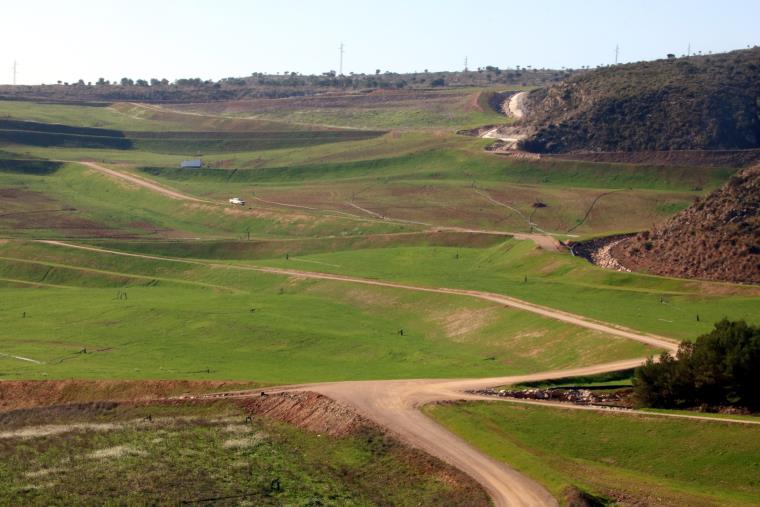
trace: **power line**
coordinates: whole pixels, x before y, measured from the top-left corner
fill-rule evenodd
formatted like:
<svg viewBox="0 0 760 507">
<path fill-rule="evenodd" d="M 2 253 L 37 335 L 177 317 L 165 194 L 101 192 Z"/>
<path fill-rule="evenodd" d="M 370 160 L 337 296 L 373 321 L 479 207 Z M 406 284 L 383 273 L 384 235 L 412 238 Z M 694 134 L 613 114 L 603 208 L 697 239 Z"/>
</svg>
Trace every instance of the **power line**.
<svg viewBox="0 0 760 507">
<path fill-rule="evenodd" d="M 344 49 L 344 45 L 341 41 L 341 43 L 339 48 L 340 56 L 339 75 L 343 75 L 343 61 Z"/>
</svg>

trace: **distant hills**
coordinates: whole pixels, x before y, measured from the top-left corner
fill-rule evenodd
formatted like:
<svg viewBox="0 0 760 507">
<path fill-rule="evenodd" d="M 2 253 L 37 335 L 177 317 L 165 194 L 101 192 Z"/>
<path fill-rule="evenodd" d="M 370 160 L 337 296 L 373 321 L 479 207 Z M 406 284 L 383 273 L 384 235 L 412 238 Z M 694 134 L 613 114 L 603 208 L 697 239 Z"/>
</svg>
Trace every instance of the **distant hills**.
<svg viewBox="0 0 760 507">
<path fill-rule="evenodd" d="M 572 76 L 560 83 L 531 92 L 525 99 L 531 135 L 520 143 L 521 148 L 527 151 L 544 153 L 681 150 L 690 149 L 744 149 L 760 147 L 760 47 L 721 54 L 667 59 L 607 67 Z"/>
<path fill-rule="evenodd" d="M 25 100 L 75 102 L 116 102 L 125 101 L 148 102 L 210 102 L 251 99 L 265 99 L 306 96 L 333 93 L 358 93 L 381 89 L 443 89 L 449 87 L 507 87 L 524 86 L 528 87 L 545 86 L 583 71 L 568 69 L 544 69 L 522 68 L 502 69 L 492 66 L 464 71 L 397 73 L 376 71 L 377 73 L 340 75 L 330 72 L 319 75 L 304 75 L 293 72 L 273 75 L 269 74 L 255 73 L 251 76 L 227 78 L 216 81 L 195 78 L 181 79 L 171 82 L 165 79 L 138 79 L 124 78 L 117 82 L 109 82 L 101 79 L 91 84 L 83 81 L 48 85 L 28 86 L 0 85 L 0 100 Z"/>
<path fill-rule="evenodd" d="M 612 247 L 611 255 L 625 267 L 661 275 L 740 282 L 760 283 L 760 164 L 738 172 L 722 187 L 652 230 L 643 232 Z"/>
</svg>

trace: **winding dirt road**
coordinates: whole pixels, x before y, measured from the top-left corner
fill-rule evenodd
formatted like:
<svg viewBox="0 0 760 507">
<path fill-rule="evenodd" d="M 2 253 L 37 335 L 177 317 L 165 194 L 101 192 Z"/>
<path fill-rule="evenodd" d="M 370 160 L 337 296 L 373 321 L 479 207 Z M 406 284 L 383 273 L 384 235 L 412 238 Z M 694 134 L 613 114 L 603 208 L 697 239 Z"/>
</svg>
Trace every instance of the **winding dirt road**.
<svg viewBox="0 0 760 507">
<path fill-rule="evenodd" d="M 548 372 L 530 375 L 501 377 L 484 379 L 375 381 L 326 383 L 292 387 L 287 389 L 314 391 L 354 407 L 359 413 L 393 433 L 409 444 L 419 448 L 457 467 L 477 480 L 491 496 L 496 506 L 554 506 L 558 503 L 541 485 L 507 466 L 485 455 L 422 414 L 418 408 L 424 404 L 438 401 L 487 398 L 466 393 L 465 391 L 519 382 L 613 371 L 638 366 L 644 359 L 639 358 L 630 360 L 569 370 Z M 271 274 L 395 288 L 400 289 L 471 297 L 515 308 L 568 323 L 672 351 L 678 346 L 675 342 L 666 338 L 637 332 L 626 328 L 592 320 L 585 317 L 545 307 L 500 294 L 470 290 L 419 286 L 333 274 L 249 265 L 226 264 L 115 251 L 91 246 L 78 245 L 57 241 L 41 241 L 47 244 L 108 254 L 201 265 L 212 267 L 255 271 Z"/>
<path fill-rule="evenodd" d="M 497 507 L 510 506 L 556 506 L 557 502 L 543 486 L 506 465 L 487 456 L 431 420 L 419 411 L 419 407 L 427 403 L 449 400 L 474 400 L 491 398 L 470 394 L 466 391 L 507 384 L 568 376 L 585 375 L 629 368 L 639 365 L 644 359 L 638 358 L 629 360 L 562 371 L 555 371 L 529 375 L 482 379 L 373 381 L 325 383 L 272 389 L 273 392 L 287 390 L 307 390 L 317 392 L 353 407 L 361 414 L 400 437 L 403 441 L 445 461 L 470 475 L 484 487 Z M 429 287 L 334 274 L 250 265 L 228 264 L 124 252 L 57 241 L 46 240 L 40 242 L 61 247 L 81 249 L 106 254 L 199 265 L 217 268 L 254 271 L 277 275 L 387 287 L 405 290 L 455 295 L 480 299 L 622 338 L 635 340 L 651 346 L 671 351 L 678 347 L 675 341 L 659 336 L 647 334 L 499 294 L 482 291 L 436 287 Z M 167 188 L 135 176 L 112 170 L 91 162 L 83 162 L 84 165 L 108 175 L 160 193 L 174 199 L 208 202 Z M 239 396 L 250 396 L 254 393 L 239 393 Z"/>
<path fill-rule="evenodd" d="M 557 506 L 557 501 L 543 486 L 506 465 L 485 455 L 423 414 L 419 409 L 423 405 L 434 402 L 462 400 L 476 400 L 486 398 L 469 394 L 465 391 L 488 387 L 563 376 L 584 375 L 633 367 L 640 364 L 640 359 L 584 368 L 539 374 L 485 379 L 342 382 L 304 386 L 310 391 L 317 392 L 337 401 L 353 406 L 358 412 L 396 435 L 408 444 L 421 449 L 468 474 L 484 487 L 497 507 L 510 506 Z"/>
<path fill-rule="evenodd" d="M 301 386 L 289 390 L 313 391 L 354 407 L 364 416 L 395 434 L 408 444 L 421 449 L 467 473 L 482 485 L 492 498 L 495 506 L 556 506 L 557 502 L 543 486 L 506 465 L 485 455 L 423 414 L 419 408 L 425 404 L 444 401 L 471 400 L 504 401 L 576 410 L 610 411 L 594 407 L 522 400 L 516 401 L 471 394 L 467 391 L 516 383 L 595 374 L 637 367 L 644 359 L 632 359 L 586 367 L 524 375 L 481 379 L 341 382 Z M 718 419 L 697 415 L 661 414 L 639 411 L 620 411 L 625 414 L 691 419 L 719 423 L 760 424 L 760 422 L 737 419 Z"/>
</svg>

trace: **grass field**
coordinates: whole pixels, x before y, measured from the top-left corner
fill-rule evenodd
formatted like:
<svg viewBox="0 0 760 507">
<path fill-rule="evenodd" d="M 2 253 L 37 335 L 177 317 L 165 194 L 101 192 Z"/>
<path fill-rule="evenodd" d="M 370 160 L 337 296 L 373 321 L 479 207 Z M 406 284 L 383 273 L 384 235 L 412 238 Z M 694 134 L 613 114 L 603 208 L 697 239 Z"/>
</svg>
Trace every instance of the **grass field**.
<svg viewBox="0 0 760 507">
<path fill-rule="evenodd" d="M 0 332 L 6 338 L 0 359 L 0 372 L 4 378 L 168 378 L 253 380 L 270 383 L 383 378 L 493 376 L 581 365 L 597 359 L 606 361 L 643 355 L 654 352 L 640 344 L 468 298 L 261 274 L 233 269 L 132 258 L 47 246 L 7 243 L 0 248 L 0 272 L 5 288 L 0 289 L 3 317 Z M 313 266 L 294 257 L 293 264 L 308 270 Z M 38 363 L 21 360 L 10 356 L 32 359 Z"/>
<path fill-rule="evenodd" d="M 309 128 L 282 122 L 225 118 L 214 116 L 192 115 L 160 110 L 138 104 L 128 103 L 118 103 L 93 106 L 54 104 L 44 104 L 28 101 L 4 101 L 0 102 L 0 117 L 12 119 L 78 126 L 133 131 L 215 131 L 307 130 Z"/>
<path fill-rule="evenodd" d="M 713 324 L 724 317 L 745 319 L 754 323 L 760 314 L 760 302 L 756 288 L 727 284 L 681 280 L 637 274 L 605 271 L 590 265 L 583 259 L 537 250 L 530 241 L 509 240 L 499 245 L 484 249 L 457 248 L 453 247 L 376 249 L 310 255 L 303 258 L 315 263 L 311 270 L 340 273 L 420 284 L 484 290 L 513 296 L 550 307 L 557 308 L 636 329 L 681 339 L 691 339 L 710 330 Z M 293 266 L 283 259 L 256 263 L 277 266 Z"/>
<path fill-rule="evenodd" d="M 204 159 L 213 168 L 185 172 L 172 167 L 183 157 L 138 150 L 63 149 L 12 145 L 2 148 L 9 155 L 71 160 L 94 159 L 198 197 L 222 203 L 232 194 L 249 200 L 249 209 L 182 202 L 126 184 L 71 162 L 46 175 L 0 171 L 0 192 L 5 192 L 5 213 L 0 214 L 0 230 L 6 237 L 95 239 L 108 248 L 146 253 L 268 265 L 340 273 L 429 285 L 488 290 L 674 338 L 694 338 L 724 316 L 753 319 L 760 309 L 754 289 L 602 271 L 570 256 L 535 250 L 531 243 L 464 235 L 439 241 L 420 235 L 380 236 L 391 233 L 410 233 L 440 225 L 512 231 L 529 231 L 528 218 L 551 232 L 590 235 L 643 228 L 687 205 L 694 197 L 719 184 L 732 170 L 717 168 L 676 168 L 506 159 L 482 153 L 483 140 L 455 136 L 445 132 L 394 132 L 371 139 L 251 152 L 232 152 Z M 605 339 L 529 316 L 490 317 L 461 339 L 433 316 L 435 305 L 463 308 L 459 320 L 486 310 L 474 302 L 441 303 L 435 297 L 404 294 L 384 307 L 381 296 L 360 296 L 373 304 L 346 299 L 336 284 L 296 282 L 287 297 L 271 297 L 282 282 L 275 277 L 235 275 L 236 279 L 252 279 L 250 288 L 210 270 L 177 271 L 177 264 L 156 262 L 134 267 L 123 257 L 57 251 L 52 248 L 11 243 L 1 248 L 9 298 L 39 316 L 9 353 L 34 356 L 39 349 L 25 342 L 60 326 L 65 314 L 85 307 L 82 328 L 62 340 L 64 353 L 99 325 L 96 314 L 117 311 L 116 322 L 127 322 L 164 302 L 174 301 L 176 312 L 165 305 L 146 329 L 151 336 L 162 336 L 160 348 L 154 343 L 92 361 L 63 361 L 48 373 L 36 368 L 35 374 L 105 376 L 109 371 L 140 378 L 160 373 L 137 373 L 129 368 L 140 354 L 148 354 L 156 365 L 172 358 L 171 376 L 220 368 L 217 376 L 269 382 L 407 376 L 490 375 L 574 365 L 651 353 L 636 345 L 615 343 L 606 353 L 600 345 Z M 74 111 L 72 124 L 112 127 L 133 131 L 169 128 L 168 121 L 216 121 L 218 117 L 164 112 L 131 104 L 102 108 L 5 103 L 11 114 L 51 121 Z M 204 315 L 212 300 L 214 307 L 229 307 L 235 316 L 210 316 L 189 336 L 200 337 L 178 357 L 171 357 L 186 337 L 179 331 L 188 315 Z M 128 340 L 126 327 L 116 323 L 107 333 L 95 332 L 94 348 L 112 348 Z M 263 353 L 281 342 L 291 368 L 277 369 Z M 341 357 L 347 338 L 360 329 L 366 350 L 356 349 L 356 356 Z M 272 305 L 271 320 L 258 314 L 254 324 L 241 315 L 252 305 Z M 40 317 L 35 302 L 54 306 L 65 300 L 64 311 Z M 114 287 L 134 289 L 136 300 L 113 302 Z M 207 356 L 218 366 L 195 363 L 212 343 L 217 355 Z M 125 117 L 147 125 L 107 123 L 104 117 Z M 400 340 L 395 334 L 401 326 L 422 340 Z M 11 362 L 15 378 L 34 364 Z M 48 363 L 61 356 L 50 347 L 40 360 Z M 372 368 L 344 366 L 359 359 L 372 362 Z M 27 282 L 51 285 L 44 289 L 20 289 Z M 548 337 L 553 336 L 563 344 L 555 348 Z M 37 260 L 37 265 L 19 263 L 18 259 Z M 400 300 L 415 311 L 398 308 Z M 299 334 L 306 345 L 297 347 Z"/>
<path fill-rule="evenodd" d="M 404 90 L 384 90 L 363 94 L 284 98 L 276 101 L 257 100 L 223 103 L 180 105 L 175 107 L 180 110 L 206 114 L 221 114 L 228 117 L 243 117 L 300 124 L 359 128 L 406 129 L 458 128 L 475 127 L 491 123 L 507 122 L 506 118 L 492 110 L 488 103 L 488 96 L 495 91 L 519 90 L 525 88 L 504 86 L 494 90 L 473 88 L 438 90 L 412 91 Z"/>
<path fill-rule="evenodd" d="M 272 213 L 288 211 L 287 206 L 251 201 L 255 197 L 279 203 L 312 208 L 296 210 L 302 215 L 331 209 L 363 219 L 386 217 L 429 224 L 513 231 L 529 231 L 528 217 L 542 229 L 559 234 L 569 232 L 582 236 L 640 230 L 689 205 L 695 198 L 730 174 L 726 169 L 703 169 L 686 172 L 679 169 L 642 168 L 639 172 L 630 167 L 606 164 L 584 165 L 573 162 L 523 163 L 470 152 L 471 146 L 454 140 L 450 149 L 425 150 L 435 139 L 416 135 L 395 139 L 385 136 L 373 140 L 332 143 L 298 149 L 226 154 L 224 160 L 205 159 L 213 168 L 189 171 L 175 168 L 182 158 L 136 150 L 70 150 L 22 147 L 19 156 L 59 157 L 61 152 L 73 159 L 107 160 L 120 170 L 131 170 L 122 164 L 137 166 L 136 173 L 191 194 L 223 202 L 231 195 L 239 195 L 250 201 L 257 209 Z M 365 149 L 385 152 L 396 148 L 412 150 L 408 155 L 341 162 L 344 157 L 354 158 Z M 309 165 L 283 165 L 278 153 L 296 162 L 309 159 Z M 245 168 L 249 161 L 258 166 Z M 51 181 L 54 192 L 60 187 Z"/>
<path fill-rule="evenodd" d="M 436 405 L 425 407 L 426 413 L 491 456 L 534 478 L 559 498 L 570 484 L 618 502 L 666 505 L 754 505 L 760 492 L 757 470 L 760 453 L 760 427 L 735 424 L 675 420 L 663 417 L 577 411 L 496 402 Z"/>
<path fill-rule="evenodd" d="M 320 236 L 342 234 L 359 234 L 377 232 L 395 232 L 409 230 L 409 226 L 374 221 L 356 220 L 339 215 L 295 213 L 280 209 L 233 209 L 220 205 L 183 202 L 156 195 L 152 192 L 117 181 L 78 164 L 68 164 L 52 173 L 36 175 L 14 172 L 0 172 L 0 193 L 3 197 L 3 211 L 0 215 L 0 235 L 20 237 L 148 237 L 197 237 L 239 239 L 248 236 Z"/>
</svg>

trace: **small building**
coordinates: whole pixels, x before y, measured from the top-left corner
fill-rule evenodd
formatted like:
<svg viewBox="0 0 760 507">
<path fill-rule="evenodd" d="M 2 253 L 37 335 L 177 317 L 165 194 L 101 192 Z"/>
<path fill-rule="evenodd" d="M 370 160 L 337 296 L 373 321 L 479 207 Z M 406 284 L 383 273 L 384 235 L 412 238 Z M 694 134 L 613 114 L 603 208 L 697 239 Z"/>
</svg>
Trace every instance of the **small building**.
<svg viewBox="0 0 760 507">
<path fill-rule="evenodd" d="M 192 159 L 190 160 L 186 160 L 181 162 L 180 164 L 180 168 L 201 168 L 202 166 L 202 160 L 200 159 Z"/>
</svg>

